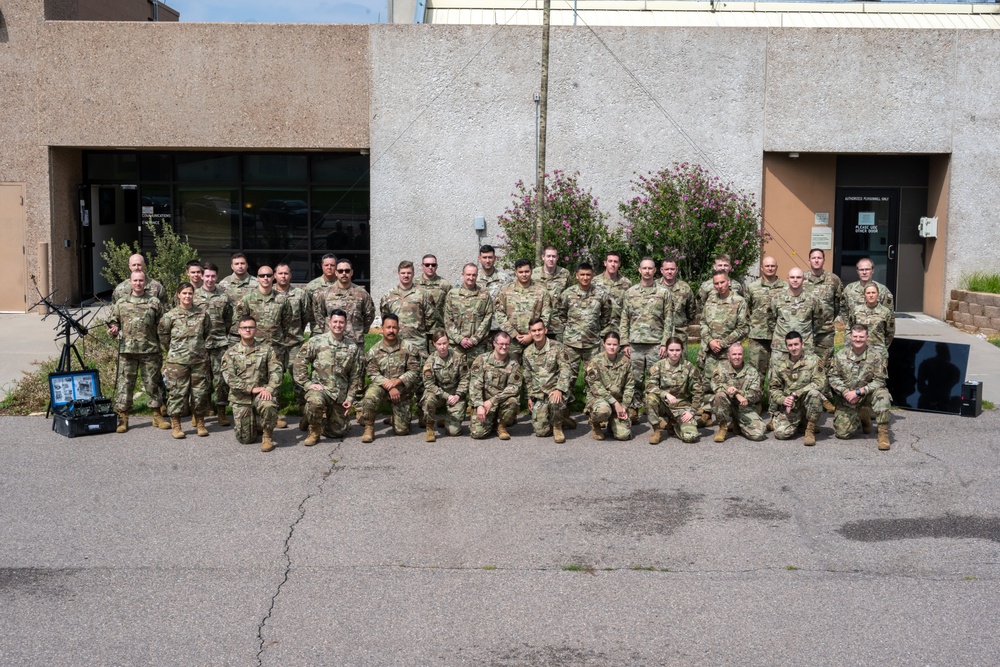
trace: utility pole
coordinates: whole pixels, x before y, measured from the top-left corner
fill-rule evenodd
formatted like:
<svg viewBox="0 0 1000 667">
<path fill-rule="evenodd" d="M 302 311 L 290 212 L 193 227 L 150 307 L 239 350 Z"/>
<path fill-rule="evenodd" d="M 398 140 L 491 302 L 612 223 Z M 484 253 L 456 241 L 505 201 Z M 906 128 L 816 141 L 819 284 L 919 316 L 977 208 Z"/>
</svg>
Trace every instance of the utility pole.
<svg viewBox="0 0 1000 667">
<path fill-rule="evenodd" d="M 546 218 L 545 205 L 545 166 L 548 88 L 549 50 L 550 32 L 550 0 L 544 0 L 543 17 L 541 75 L 539 110 L 539 122 L 537 156 L 536 200 L 535 245 L 535 266 L 539 268 L 542 264 L 543 236 L 543 226 Z"/>
</svg>

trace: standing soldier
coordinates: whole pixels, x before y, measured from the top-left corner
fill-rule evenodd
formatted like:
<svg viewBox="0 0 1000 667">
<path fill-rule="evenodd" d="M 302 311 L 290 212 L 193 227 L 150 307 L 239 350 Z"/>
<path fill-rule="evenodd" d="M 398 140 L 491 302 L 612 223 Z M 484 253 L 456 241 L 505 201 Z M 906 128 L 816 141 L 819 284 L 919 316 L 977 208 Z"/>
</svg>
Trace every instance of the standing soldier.
<svg viewBox="0 0 1000 667">
<path fill-rule="evenodd" d="M 675 259 L 664 259 L 661 264 L 660 270 L 662 277 L 661 284 L 669 290 L 672 296 L 673 330 L 673 335 L 680 339 L 686 347 L 688 339 L 688 328 L 698 315 L 698 305 L 696 297 L 690 285 L 678 277 L 678 265 Z"/>
<path fill-rule="evenodd" d="M 437 274 L 438 262 L 437 258 L 431 254 L 425 254 L 422 259 L 422 274 L 414 281 L 418 288 L 426 294 L 431 300 L 434 316 L 430 328 L 444 328 L 444 306 L 446 297 L 452 286 Z"/>
<path fill-rule="evenodd" d="M 444 327 L 457 352 L 462 355 L 471 355 L 472 359 L 485 351 L 494 310 L 493 300 L 485 290 L 478 286 L 477 281 L 478 269 L 475 264 L 469 263 L 463 267 L 461 287 L 448 292 L 445 303 L 444 316 Z"/>
<path fill-rule="evenodd" d="M 697 368 L 686 359 L 684 343 L 677 337 L 670 337 L 667 342 L 667 357 L 660 360 L 651 367 L 645 390 L 645 401 L 648 417 L 653 430 L 649 442 L 653 445 L 660 444 L 664 429 L 672 425 L 674 434 L 685 443 L 693 443 L 698 441 L 699 437 L 696 421 L 697 406 L 701 401 L 701 379 Z"/>
<path fill-rule="evenodd" d="M 864 305 L 864 289 L 869 285 L 875 285 L 879 292 L 879 302 L 894 312 L 894 304 L 893 295 L 886 286 L 873 279 L 874 265 L 871 259 L 866 257 L 859 260 L 856 265 L 857 272 L 859 280 L 848 284 L 844 288 L 843 297 L 844 301 L 842 309 L 845 317 L 849 316 L 857 306 Z"/>
<path fill-rule="evenodd" d="M 368 376 L 371 380 L 360 406 L 360 417 L 365 429 L 360 442 L 369 443 L 373 441 L 376 410 L 381 401 L 388 399 L 391 404 L 394 432 L 398 435 L 409 435 L 412 412 L 412 398 L 421 381 L 419 357 L 399 342 L 399 317 L 389 312 L 382 322 L 382 340 L 368 351 L 366 367 Z"/>
<path fill-rule="evenodd" d="M 238 320 L 248 315 L 254 317 L 256 322 L 256 341 L 271 345 L 279 354 L 286 339 L 286 332 L 292 327 L 292 318 L 291 309 L 286 299 L 280 297 L 274 290 L 274 272 L 269 266 L 265 265 L 258 268 L 256 289 L 249 291 L 235 307 L 234 318 Z M 286 428 L 287 422 L 279 416 L 277 423 L 277 428 Z"/>
<path fill-rule="evenodd" d="M 227 293 L 217 287 L 218 267 L 214 263 L 206 262 L 203 267 L 203 287 L 195 293 L 195 305 L 209 316 L 210 330 L 205 343 L 210 362 L 215 399 L 216 411 L 219 426 L 229 426 L 229 420 L 226 411 L 229 400 L 228 387 L 222 374 L 222 357 L 229 345 L 229 333 L 233 325 L 234 307 Z"/>
<path fill-rule="evenodd" d="M 558 250 L 553 246 L 546 246 L 543 251 L 543 264 L 533 270 L 532 275 L 533 281 L 545 288 L 554 303 L 558 300 L 560 294 L 571 285 L 572 278 L 570 272 L 566 269 L 557 265 L 558 259 Z M 556 338 L 562 331 L 562 323 L 553 322 L 549 330 L 550 337 Z"/>
<path fill-rule="evenodd" d="M 484 439 L 489 436 L 495 426 L 499 440 L 509 440 L 510 436 L 507 428 L 515 423 L 519 407 L 519 396 L 523 378 L 520 365 L 509 356 L 510 337 L 506 332 L 500 331 L 493 338 L 493 352 L 480 355 L 471 364 L 469 375 L 469 403 L 474 412 L 470 421 L 470 434 L 473 439 Z"/>
<path fill-rule="evenodd" d="M 624 354 L 632 363 L 637 396 L 629 408 L 629 414 L 633 424 L 638 423 L 638 410 L 642 401 L 638 388 L 643 386 L 645 374 L 656 363 L 666 357 L 668 339 L 672 336 L 673 309 L 671 293 L 655 281 L 656 264 L 652 258 L 644 257 L 639 264 L 640 282 L 627 291 L 623 302 L 620 324 L 620 334 L 624 343 Z"/>
<path fill-rule="evenodd" d="M 852 326 L 859 323 L 866 325 L 868 332 L 868 339 L 869 345 L 881 347 L 885 352 L 892 342 L 895 334 L 895 319 L 893 311 L 879 303 L 880 296 L 876 285 L 870 284 L 865 287 L 864 294 L 865 301 L 864 305 L 855 307 L 848 319 L 848 324 Z"/>
<path fill-rule="evenodd" d="M 698 299 L 699 309 L 703 309 L 709 297 L 715 294 L 714 283 L 714 274 L 719 271 L 724 271 L 726 275 L 730 277 L 730 289 L 742 298 L 745 298 L 745 291 L 742 283 L 731 275 L 733 269 L 730 256 L 725 253 L 721 253 L 714 258 L 713 269 L 713 277 L 703 282 L 699 288 Z"/>
<path fill-rule="evenodd" d="M 573 403 L 575 388 L 580 368 L 601 352 L 603 335 L 611 330 L 613 307 L 610 294 L 604 288 L 596 287 L 592 284 L 594 277 L 592 265 L 584 262 L 579 265 L 576 272 L 576 284 L 566 288 L 560 296 L 555 308 L 556 317 L 562 325 L 563 331 L 559 340 L 565 345 L 570 358 L 571 368 L 571 379 L 569 404 Z M 564 426 L 568 428 L 575 428 L 575 421 L 568 418 Z"/>
<path fill-rule="evenodd" d="M 598 287 L 604 288 L 609 294 L 612 304 L 612 313 L 611 320 L 616 326 L 620 319 L 621 307 L 625 293 L 632 285 L 631 281 L 619 272 L 621 264 L 620 254 L 615 251 L 608 251 L 604 261 L 605 271 L 593 278 L 593 284 Z"/>
<path fill-rule="evenodd" d="M 702 413 L 699 419 L 699 425 L 707 425 L 711 422 L 707 414 L 711 410 L 710 402 L 711 396 L 709 383 L 717 364 L 727 362 L 727 350 L 732 343 L 744 341 L 749 331 L 749 318 L 745 300 L 732 291 L 728 273 L 723 269 L 718 269 L 713 276 L 713 284 L 715 291 L 705 302 L 700 324 L 700 337 L 702 345 L 698 360 L 704 383 Z"/>
<path fill-rule="evenodd" d="M 803 442 L 804 446 L 815 446 L 815 436 L 824 398 L 823 391 L 826 381 L 823 364 L 819 357 L 805 353 L 801 335 L 796 331 L 791 331 L 784 337 L 788 355 L 775 358 L 770 370 L 769 383 L 769 398 L 774 432 L 777 439 L 784 440 L 791 439 L 801 424 L 805 421 L 805 434 Z"/>
<path fill-rule="evenodd" d="M 153 413 L 152 424 L 158 428 L 169 428 L 159 410 L 163 400 L 163 392 L 160 384 L 162 359 L 157 328 L 163 313 L 163 307 L 158 298 L 146 293 L 146 276 L 141 270 L 134 270 L 130 278 L 131 292 L 113 305 L 108 320 L 109 333 L 112 338 L 119 338 L 119 354 L 121 371 L 117 378 L 114 409 L 118 417 L 117 433 L 126 433 L 129 426 L 129 419 L 138 372 L 141 368 L 144 388 L 148 396 L 148 404 Z"/>
<path fill-rule="evenodd" d="M 208 410 L 210 393 L 210 366 L 206 344 L 211 329 L 210 318 L 204 310 L 194 308 L 194 287 L 186 281 L 179 284 L 177 294 L 179 305 L 167 312 L 159 322 L 158 331 L 161 346 L 167 351 L 163 369 L 163 376 L 167 386 L 167 411 L 171 419 L 172 437 L 180 440 L 186 437 L 181 427 L 181 418 L 189 409 L 198 436 L 204 437 L 210 435 L 203 421 Z"/>
<path fill-rule="evenodd" d="M 516 281 L 501 288 L 494 305 L 494 320 L 500 329 L 509 334 L 511 339 L 510 355 L 520 364 L 523 349 L 531 344 L 531 337 L 528 330 L 530 321 L 539 317 L 548 325 L 552 316 L 551 297 L 544 287 L 533 282 L 531 262 L 526 259 L 518 259 L 515 263 L 515 271 Z"/>
<path fill-rule="evenodd" d="M 231 391 L 235 435 L 241 444 L 251 444 L 255 441 L 259 426 L 263 433 L 261 451 L 268 452 L 274 449 L 273 433 L 278 417 L 278 407 L 277 398 L 283 375 L 283 365 L 279 359 L 277 351 L 271 345 L 258 343 L 255 336 L 256 330 L 254 317 L 247 315 L 238 322 L 241 341 L 228 349 L 223 356 L 222 373 Z"/>
<path fill-rule="evenodd" d="M 868 408 L 874 412 L 878 428 L 878 449 L 884 451 L 890 449 L 889 429 L 891 398 L 885 386 L 887 375 L 887 356 L 883 350 L 868 345 L 868 333 L 865 324 L 854 324 L 850 331 L 850 344 L 843 347 L 834 357 L 833 364 L 829 372 L 829 382 L 835 396 L 836 412 L 834 419 L 834 430 L 837 438 L 850 439 L 860 424 L 864 434 L 870 433 L 872 428 L 870 415 L 862 408 Z"/>
<path fill-rule="evenodd" d="M 122 282 L 114 289 L 112 297 L 112 303 L 116 303 L 126 297 L 132 295 L 131 274 L 137 271 L 141 272 L 145 277 L 146 271 L 146 263 L 142 254 L 132 254 L 129 259 L 130 278 Z M 166 290 L 159 281 L 146 277 L 145 295 L 157 298 L 165 308 L 167 304 L 167 299 Z"/>
<path fill-rule="evenodd" d="M 415 287 L 413 282 L 414 268 L 412 261 L 404 260 L 399 263 L 397 273 L 399 284 L 383 296 L 380 302 L 380 314 L 383 321 L 390 313 L 398 316 L 400 341 L 412 354 L 416 355 L 421 364 L 427 353 L 427 336 L 435 319 L 433 303 L 426 292 Z"/>
<path fill-rule="evenodd" d="M 771 346 L 772 358 L 786 353 L 785 344 L 785 335 L 794 330 L 799 332 L 803 340 L 804 348 L 807 353 L 813 353 L 814 345 L 814 333 L 823 321 L 822 307 L 811 294 L 804 290 L 804 278 L 802 270 L 796 267 L 789 271 L 787 288 L 775 291 L 770 304 L 770 316 L 773 323 L 773 332 Z"/>
<path fill-rule="evenodd" d="M 324 314 L 326 291 L 337 282 L 336 272 L 337 256 L 332 253 L 327 253 L 322 256 L 321 265 L 321 275 L 307 283 L 304 288 L 310 332 L 313 335 L 326 332 L 327 318 Z"/>
<path fill-rule="evenodd" d="M 426 442 L 436 442 L 435 413 L 438 407 L 445 406 L 446 412 L 444 425 L 449 436 L 457 436 L 461 434 L 461 426 L 466 410 L 469 382 L 469 368 L 466 357 L 452 351 L 446 332 L 442 329 L 438 329 L 430 334 L 435 350 L 426 360 L 423 366 L 423 377 L 424 391 L 421 403 L 426 429 Z"/>
<path fill-rule="evenodd" d="M 347 323 L 345 333 L 346 338 L 364 350 L 364 336 L 369 330 L 375 318 L 375 309 L 373 301 L 368 292 L 362 287 L 352 282 L 353 270 L 352 264 L 348 259 L 340 258 L 336 264 L 337 282 L 325 290 L 324 301 L 324 317 L 328 317 L 335 310 L 343 310 L 347 315 Z"/>
<path fill-rule="evenodd" d="M 528 324 L 533 343 L 524 350 L 522 368 L 527 393 L 532 425 L 536 437 L 545 437 L 552 434 L 556 443 L 564 443 L 563 423 L 568 413 L 567 397 L 572 397 L 571 387 L 576 378 L 571 376 L 572 363 L 563 343 L 547 338 L 547 328 L 541 318 L 535 318 Z"/>
<path fill-rule="evenodd" d="M 330 437 L 344 437 L 348 428 L 347 414 L 359 396 L 363 383 L 363 369 L 360 348 L 345 338 L 347 315 L 343 310 L 336 310 L 330 314 L 325 333 L 312 335 L 301 349 L 293 364 L 293 375 L 295 382 L 305 390 L 306 414 L 309 425 L 309 434 L 304 442 L 304 446 L 315 446 L 324 432 Z"/>
<path fill-rule="evenodd" d="M 203 287 L 203 266 L 200 260 L 194 259 L 187 262 L 186 267 L 186 273 L 188 280 L 195 289 L 196 299 L 198 291 Z"/>
<path fill-rule="evenodd" d="M 291 372 L 292 364 L 304 341 L 305 327 L 311 319 L 311 305 L 304 289 L 291 285 L 292 274 L 290 265 L 285 261 L 275 265 L 275 280 L 274 293 L 278 299 L 286 304 L 289 312 L 288 324 L 280 348 L 276 348 L 283 369 Z M 303 417 L 300 423 L 300 429 L 304 431 L 308 429 L 308 422 L 304 415 L 304 392 L 300 386 L 293 382 L 293 391 L 296 404 Z"/>
<path fill-rule="evenodd" d="M 479 248 L 479 272 L 477 280 L 480 287 L 486 291 L 495 302 L 498 297 L 502 288 L 512 282 L 512 277 L 505 271 L 496 267 L 496 254 L 493 245 L 485 244 Z M 491 333 L 501 329 L 494 313 L 490 328 Z"/>
<path fill-rule="evenodd" d="M 718 420 L 718 431 L 713 441 L 719 443 L 724 442 L 730 424 L 735 428 L 737 423 L 742 434 L 749 440 L 760 441 L 765 439 L 766 427 L 755 407 L 761 399 L 762 391 L 762 378 L 754 367 L 744 363 L 744 353 L 742 342 L 731 343 L 727 351 L 728 360 L 717 364 L 710 381 L 711 390 L 714 395 L 712 401 L 713 412 Z"/>
<path fill-rule="evenodd" d="M 631 439 L 631 424 L 626 407 L 632 403 L 635 385 L 630 361 L 624 356 L 619 354 L 620 340 L 618 333 L 613 331 L 606 334 L 603 341 L 603 352 L 593 357 L 585 369 L 586 387 L 588 396 L 585 411 L 590 417 L 593 440 L 604 440 L 605 429 L 609 429 L 615 439 L 621 441 Z"/>
<path fill-rule="evenodd" d="M 813 349 L 825 368 L 829 368 L 834 350 L 835 331 L 835 321 L 839 315 L 847 315 L 841 312 L 843 304 L 843 285 L 839 276 L 824 269 L 825 261 L 825 253 L 822 249 L 814 248 L 809 251 L 810 271 L 806 273 L 804 287 L 819 303 L 822 309 L 821 322 L 814 333 Z M 825 397 L 830 394 L 829 385 L 825 383 L 823 403 L 824 410 L 830 413 L 834 412 L 834 405 Z"/>
<path fill-rule="evenodd" d="M 788 284 L 777 277 L 778 263 L 773 257 L 768 256 L 761 261 L 761 276 L 747 285 L 746 294 L 749 316 L 749 341 L 747 351 L 747 360 L 757 371 L 762 378 L 767 374 L 770 362 L 774 322 L 770 315 L 771 296 L 781 289 L 787 288 Z"/>
<path fill-rule="evenodd" d="M 228 293 L 234 304 L 238 304 L 244 296 L 257 286 L 257 279 L 248 273 L 248 262 L 244 253 L 234 253 L 231 259 L 231 268 L 233 273 L 219 282 L 219 288 Z M 238 322 L 233 324 L 238 327 Z M 232 333 L 236 336 L 235 329 Z"/>
</svg>

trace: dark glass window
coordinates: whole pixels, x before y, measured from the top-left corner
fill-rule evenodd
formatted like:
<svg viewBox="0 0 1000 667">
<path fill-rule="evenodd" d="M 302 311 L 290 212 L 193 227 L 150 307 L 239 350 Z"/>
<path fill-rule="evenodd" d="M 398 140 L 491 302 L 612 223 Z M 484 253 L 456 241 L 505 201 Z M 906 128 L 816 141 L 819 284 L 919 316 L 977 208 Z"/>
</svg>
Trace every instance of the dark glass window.
<svg viewBox="0 0 1000 667">
<path fill-rule="evenodd" d="M 239 181 L 239 155 L 235 154 L 175 153 L 176 179 L 180 181 L 208 182 L 215 181 Z"/>
<path fill-rule="evenodd" d="M 140 162 L 140 172 L 142 181 L 158 181 L 169 182 L 172 178 L 173 169 L 171 155 L 167 153 L 143 152 L 139 154 Z"/>
<path fill-rule="evenodd" d="M 201 253 L 218 250 L 225 251 L 226 256 L 225 267 L 229 266 L 229 256 L 240 248 L 240 220 L 247 216 L 241 212 L 238 189 L 199 187 L 181 185 L 177 187 L 177 207 L 181 233 L 187 236 L 189 243 Z"/>
<path fill-rule="evenodd" d="M 251 154 L 243 157 L 243 181 L 250 183 L 264 183 L 277 184 L 306 182 L 308 177 L 307 168 L 307 159 L 304 155 L 264 154 Z"/>
<path fill-rule="evenodd" d="M 346 153 L 316 154 L 311 156 L 313 182 L 317 183 L 350 187 L 356 185 L 367 189 L 370 183 L 369 164 L 369 156 L 365 155 Z"/>
<path fill-rule="evenodd" d="M 117 181 L 133 183 L 139 179 L 138 157 L 135 152 L 118 152 L 90 152 L 85 154 L 84 159 L 85 176 L 86 180 L 105 181 Z"/>
<path fill-rule="evenodd" d="M 268 188 L 244 188 L 243 248 L 251 249 L 294 250 L 308 250 L 308 233 L 311 215 L 321 216 L 319 211 L 311 211 L 308 201 L 308 192 L 304 189 Z"/>
</svg>

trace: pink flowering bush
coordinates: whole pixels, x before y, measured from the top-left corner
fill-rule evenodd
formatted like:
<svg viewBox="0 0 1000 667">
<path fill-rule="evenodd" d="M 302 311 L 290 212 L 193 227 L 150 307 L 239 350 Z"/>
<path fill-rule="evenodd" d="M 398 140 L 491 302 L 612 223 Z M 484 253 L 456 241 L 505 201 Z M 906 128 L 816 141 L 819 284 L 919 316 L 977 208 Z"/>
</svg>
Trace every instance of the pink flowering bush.
<svg viewBox="0 0 1000 667">
<path fill-rule="evenodd" d="M 559 251 L 559 264 L 574 272 L 577 264 L 584 261 L 593 263 L 598 274 L 602 269 L 603 253 L 611 239 L 606 223 L 609 216 L 601 210 L 589 190 L 584 191 L 578 183 L 578 172 L 571 175 L 559 170 L 555 170 L 546 176 L 545 205 L 546 220 L 543 229 L 543 246 L 552 245 Z M 497 220 L 502 230 L 498 237 L 497 247 L 501 255 L 500 264 L 511 269 L 517 259 L 526 258 L 535 261 L 536 190 L 519 180 L 512 195 L 514 201 Z"/>
<path fill-rule="evenodd" d="M 710 277 L 714 258 L 717 254 L 726 253 L 732 257 L 734 274 L 741 276 L 757 263 L 763 244 L 770 236 L 762 229 L 759 209 L 752 195 L 734 189 L 696 164 L 683 163 L 657 172 L 639 176 L 632 184 L 633 198 L 618 205 L 624 222 L 616 231 L 613 246 L 622 252 L 623 269 L 633 274 L 643 256 L 651 256 L 658 262 L 666 258 L 676 259 L 682 277 L 694 285 Z"/>
</svg>

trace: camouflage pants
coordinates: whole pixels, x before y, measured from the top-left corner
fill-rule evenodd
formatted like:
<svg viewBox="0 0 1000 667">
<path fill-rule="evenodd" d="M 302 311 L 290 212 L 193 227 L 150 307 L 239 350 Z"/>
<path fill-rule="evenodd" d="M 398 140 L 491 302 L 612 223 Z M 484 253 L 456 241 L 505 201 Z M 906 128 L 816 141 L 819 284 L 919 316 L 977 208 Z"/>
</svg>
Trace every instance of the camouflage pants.
<svg viewBox="0 0 1000 667">
<path fill-rule="evenodd" d="M 723 392 L 717 392 L 714 396 L 712 402 L 712 409 L 713 413 L 720 423 L 726 422 L 731 424 L 736 423 L 744 437 L 750 440 L 757 441 L 764 440 L 766 435 L 766 425 L 757 412 L 755 404 L 740 406 L 737 400 Z"/>
<path fill-rule="evenodd" d="M 646 400 L 647 415 L 651 425 L 655 426 L 661 422 L 667 422 L 668 428 L 672 427 L 674 434 L 685 443 L 693 443 L 698 441 L 699 437 L 697 425 L 694 418 L 685 423 L 680 421 L 684 413 L 688 412 L 694 415 L 695 409 L 690 406 L 668 405 L 666 401 L 655 395 L 647 395 Z"/>
<path fill-rule="evenodd" d="M 298 354 L 303 344 L 299 343 L 294 345 L 282 348 L 282 362 L 284 370 L 289 370 L 291 366 Z M 293 393 L 295 402 L 300 408 L 304 406 L 305 398 L 305 391 L 297 382 L 293 382 Z"/>
<path fill-rule="evenodd" d="M 129 412 L 132 408 L 133 398 L 139 370 L 142 370 L 143 386 L 149 398 L 148 404 L 151 409 L 162 405 L 163 399 L 161 384 L 161 371 L 162 357 L 158 354 L 139 354 L 121 353 L 120 358 L 120 367 L 115 394 L 114 409 L 119 412 Z"/>
<path fill-rule="evenodd" d="M 208 359 L 200 362 L 194 362 L 189 365 L 166 362 L 163 368 L 163 376 L 166 383 L 168 392 L 167 405 L 167 413 L 172 417 L 181 417 L 189 408 L 191 414 L 199 417 L 207 414 L 209 405 L 210 383 L 210 367 Z"/>
<path fill-rule="evenodd" d="M 412 396 L 408 391 L 400 389 L 402 396 L 398 403 L 391 403 L 393 430 L 398 435 L 404 435 L 409 434 L 412 417 Z M 373 384 L 368 387 L 360 404 L 358 410 L 362 420 L 368 418 L 374 421 L 378 406 L 381 402 L 389 400 L 389 393 L 379 385 Z"/>
<path fill-rule="evenodd" d="M 439 407 L 445 406 L 445 426 L 447 433 L 451 436 L 457 436 L 461 434 L 461 425 L 465 417 L 467 401 L 461 398 L 454 406 L 447 406 L 447 398 L 431 395 L 425 392 L 420 402 L 425 421 L 429 425 L 433 425 L 436 419 L 435 414 Z"/>
<path fill-rule="evenodd" d="M 746 352 L 746 362 L 751 366 L 757 370 L 763 381 L 768 372 L 771 358 L 771 340 L 756 339 L 752 338 L 749 340 Z"/>
<path fill-rule="evenodd" d="M 854 405 L 849 404 L 844 398 L 839 395 L 835 396 L 836 412 L 834 418 L 834 431 L 837 438 L 847 439 L 852 437 L 861 424 L 859 413 L 861 406 L 868 406 L 874 414 L 876 423 L 880 425 L 889 424 L 890 419 L 891 398 L 888 389 L 882 388 L 866 395 Z"/>
<path fill-rule="evenodd" d="M 474 409 L 470 422 L 470 434 L 473 439 L 483 439 L 489 437 L 498 421 L 505 426 L 510 426 L 515 423 L 519 408 L 519 398 L 510 398 L 493 405 L 491 410 L 486 413 L 485 422 L 479 422 Z"/>
<path fill-rule="evenodd" d="M 211 373 L 212 386 L 215 393 L 215 404 L 220 405 L 228 404 L 229 400 L 229 388 L 224 379 L 221 371 L 222 363 L 222 358 L 227 348 L 221 347 L 208 350 Z"/>
<path fill-rule="evenodd" d="M 579 377 L 581 365 L 585 368 L 587 363 L 596 355 L 600 353 L 602 349 L 600 345 L 596 345 L 590 348 L 579 348 L 568 346 L 566 346 L 572 369 L 571 374 L 572 379 L 571 390 L 571 394 L 575 395 L 575 391 Z M 568 396 L 568 403 L 573 403 L 574 396 Z"/>
<path fill-rule="evenodd" d="M 259 434 L 260 429 L 267 430 L 274 430 L 278 415 L 278 406 L 275 400 L 262 400 L 258 396 L 254 396 L 252 405 L 233 403 L 233 414 L 234 430 L 237 440 L 242 444 L 252 444 Z"/>
<path fill-rule="evenodd" d="M 567 400 L 569 395 L 563 397 L 562 403 L 556 404 L 551 402 L 547 396 L 541 397 L 532 397 L 531 422 L 534 433 L 537 437 L 547 437 L 553 434 L 553 425 L 557 420 L 561 421 L 567 417 L 569 412 Z"/>
<path fill-rule="evenodd" d="M 830 332 L 820 333 L 814 333 L 813 342 L 815 355 L 824 363 L 824 367 L 828 368 L 834 351 L 834 342 L 836 331 L 832 329 Z"/>
<path fill-rule="evenodd" d="M 712 412 L 713 393 L 710 386 L 710 380 L 715 369 L 718 365 L 727 359 L 725 351 L 718 356 L 712 354 L 706 353 L 705 347 L 702 347 L 698 358 L 698 366 L 701 371 L 701 384 L 700 388 L 702 399 L 701 409 L 707 412 Z"/>
<path fill-rule="evenodd" d="M 341 407 L 346 398 L 332 396 L 324 390 L 307 390 L 305 394 L 305 413 L 310 424 L 324 424 L 323 435 L 330 437 L 343 437 L 347 432 L 349 427 L 348 418 Z"/>
<path fill-rule="evenodd" d="M 623 420 L 618 418 L 611 404 L 606 401 L 600 400 L 596 400 L 589 408 L 589 412 L 591 421 L 598 424 L 610 423 L 612 435 L 617 440 L 621 441 L 630 440 L 632 436 L 631 429 L 631 421 L 627 417 Z"/>
<path fill-rule="evenodd" d="M 637 409 L 642 406 L 642 389 L 645 385 L 644 382 L 646 373 L 659 359 L 659 343 L 650 344 L 630 343 L 630 360 L 632 364 L 635 384 L 635 392 L 632 403 L 628 408 Z"/>
<path fill-rule="evenodd" d="M 783 440 L 791 439 L 795 436 L 796 430 L 804 421 L 817 421 L 821 415 L 823 395 L 815 390 L 808 390 L 799 395 L 790 412 L 786 412 L 783 405 L 772 405 L 772 422 L 776 439 Z"/>
</svg>

